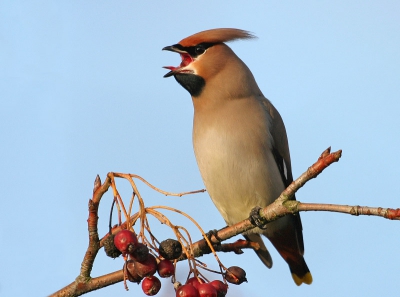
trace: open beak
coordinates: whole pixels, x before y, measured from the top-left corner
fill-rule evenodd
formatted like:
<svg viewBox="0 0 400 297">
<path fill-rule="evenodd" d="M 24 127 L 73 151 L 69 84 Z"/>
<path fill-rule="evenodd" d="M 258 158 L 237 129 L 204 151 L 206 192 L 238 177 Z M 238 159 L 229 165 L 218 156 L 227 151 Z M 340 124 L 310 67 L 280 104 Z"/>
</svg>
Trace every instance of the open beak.
<svg viewBox="0 0 400 297">
<path fill-rule="evenodd" d="M 178 53 L 180 54 L 182 60 L 179 66 L 176 67 L 172 66 L 164 66 L 163 68 L 171 70 L 166 74 L 164 76 L 164 78 L 172 76 L 179 73 L 193 73 L 193 71 L 189 69 L 185 69 L 185 67 L 189 65 L 193 60 L 193 58 L 184 50 L 180 48 L 182 47 L 178 44 L 164 47 L 162 50 L 165 50 Z"/>
</svg>

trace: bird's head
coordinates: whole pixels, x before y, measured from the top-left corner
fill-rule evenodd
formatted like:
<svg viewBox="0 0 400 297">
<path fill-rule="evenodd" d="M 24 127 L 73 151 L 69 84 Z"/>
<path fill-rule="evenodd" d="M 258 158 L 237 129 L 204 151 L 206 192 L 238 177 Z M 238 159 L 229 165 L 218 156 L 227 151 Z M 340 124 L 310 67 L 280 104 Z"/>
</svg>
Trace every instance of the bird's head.
<svg viewBox="0 0 400 297">
<path fill-rule="evenodd" d="M 194 97 L 199 96 L 203 89 L 207 81 L 211 79 L 215 74 L 219 72 L 225 67 L 226 63 L 234 57 L 238 59 L 231 49 L 223 43 L 227 42 L 242 39 L 254 38 L 254 36 L 248 32 L 243 30 L 230 28 L 222 28 L 218 29 L 213 29 L 200 32 L 185 38 L 178 43 L 171 46 L 164 47 L 163 50 L 175 52 L 180 54 L 182 60 L 179 66 L 176 67 L 170 66 L 163 67 L 170 70 L 164 77 L 174 76 L 177 81 Z"/>
</svg>

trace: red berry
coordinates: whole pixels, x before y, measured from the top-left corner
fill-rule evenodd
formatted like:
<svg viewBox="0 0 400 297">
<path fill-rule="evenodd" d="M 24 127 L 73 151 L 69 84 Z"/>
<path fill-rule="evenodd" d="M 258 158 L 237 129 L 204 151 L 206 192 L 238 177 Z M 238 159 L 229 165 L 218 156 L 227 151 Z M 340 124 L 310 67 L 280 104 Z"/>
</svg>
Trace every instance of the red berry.
<svg viewBox="0 0 400 297">
<path fill-rule="evenodd" d="M 133 260 L 130 260 L 125 263 L 123 268 L 124 272 L 124 273 L 129 281 L 134 282 L 139 284 L 143 277 L 139 276 L 135 268 L 135 265 Z"/>
<path fill-rule="evenodd" d="M 230 283 L 238 285 L 244 282 L 247 282 L 246 276 L 246 272 L 241 268 L 237 266 L 233 266 L 229 268 L 228 268 L 226 272 L 225 273 L 225 279 Z"/>
<path fill-rule="evenodd" d="M 196 288 L 189 284 L 186 284 L 179 287 L 176 292 L 176 297 L 200 297 L 198 290 Z"/>
<path fill-rule="evenodd" d="M 199 296 L 202 297 L 217 297 L 217 291 L 211 284 L 207 283 L 203 283 L 198 285 Z"/>
<path fill-rule="evenodd" d="M 135 265 L 135 268 L 139 276 L 144 277 L 148 276 L 152 276 L 157 270 L 157 264 L 156 260 L 154 256 L 150 254 L 149 253 L 147 257 L 145 260 L 141 261 L 134 261 Z"/>
<path fill-rule="evenodd" d="M 114 244 L 118 250 L 122 252 L 123 254 L 127 254 L 128 253 L 128 249 L 130 249 L 130 245 L 135 246 L 138 244 L 138 240 L 135 234 L 132 232 L 128 230 L 121 230 L 115 235 L 114 240 Z"/>
<path fill-rule="evenodd" d="M 201 278 L 191 277 L 193 278 L 189 278 L 186 282 L 186 284 L 189 284 L 193 286 L 198 290 L 198 286 L 203 283 L 206 283 L 204 282 L 206 281 Z"/>
<path fill-rule="evenodd" d="M 159 291 L 161 287 L 161 283 L 159 279 L 155 276 L 151 276 L 143 279 L 142 284 L 142 289 L 145 294 L 149 296 L 151 296 L 156 295 Z"/>
<path fill-rule="evenodd" d="M 215 280 L 211 282 L 210 281 L 210 285 L 212 285 L 217 291 L 217 297 L 223 297 L 227 294 L 228 286 L 226 284 L 219 280 Z"/>
<path fill-rule="evenodd" d="M 169 277 L 173 275 L 175 271 L 175 268 L 173 264 L 170 260 L 166 260 L 166 259 L 160 261 L 157 266 L 157 270 L 160 277 L 164 278 Z"/>
</svg>

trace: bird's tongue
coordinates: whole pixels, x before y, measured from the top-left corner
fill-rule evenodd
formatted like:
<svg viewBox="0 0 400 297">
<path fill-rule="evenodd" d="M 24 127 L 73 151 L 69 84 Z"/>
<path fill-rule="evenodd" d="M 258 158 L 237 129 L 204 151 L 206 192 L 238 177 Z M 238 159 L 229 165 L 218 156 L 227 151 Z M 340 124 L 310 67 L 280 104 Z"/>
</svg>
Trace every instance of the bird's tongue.
<svg viewBox="0 0 400 297">
<path fill-rule="evenodd" d="M 180 65 L 180 67 L 184 67 L 188 65 L 193 61 L 192 57 L 188 54 L 184 53 L 181 53 L 180 55 L 182 59 L 182 61 Z"/>
<path fill-rule="evenodd" d="M 178 67 L 170 66 L 165 66 L 162 68 L 168 69 L 172 71 L 174 71 L 178 69 L 186 66 L 190 64 L 193 60 L 189 54 L 184 53 L 180 53 L 180 54 L 182 61 Z"/>
</svg>

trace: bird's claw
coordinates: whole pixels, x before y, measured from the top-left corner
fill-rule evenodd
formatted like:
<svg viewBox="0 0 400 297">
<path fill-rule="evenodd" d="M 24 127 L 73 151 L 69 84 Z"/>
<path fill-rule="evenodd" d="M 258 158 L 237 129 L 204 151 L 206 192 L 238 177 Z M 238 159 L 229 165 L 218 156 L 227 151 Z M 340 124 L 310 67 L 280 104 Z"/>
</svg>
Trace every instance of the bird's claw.
<svg viewBox="0 0 400 297">
<path fill-rule="evenodd" d="M 249 219 L 252 224 L 253 225 L 263 230 L 267 229 L 266 225 L 267 225 L 268 222 L 263 218 L 259 215 L 259 212 L 262 208 L 258 206 L 257 206 L 253 208 L 250 213 Z"/>
<path fill-rule="evenodd" d="M 218 237 L 218 230 L 214 229 L 206 233 L 206 237 L 210 240 L 211 243 L 211 238 L 213 235 L 218 242 L 216 243 L 212 243 L 215 244 L 220 245 L 222 241 L 222 239 Z"/>
</svg>

